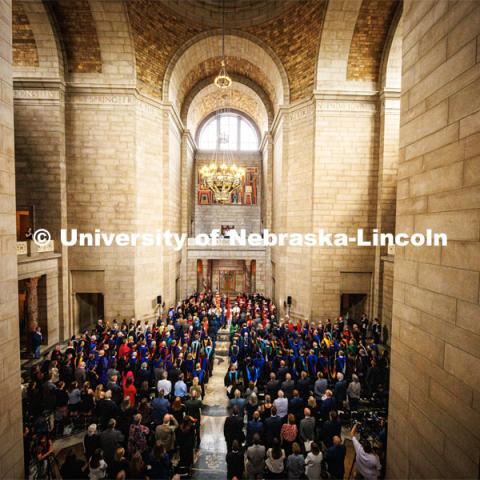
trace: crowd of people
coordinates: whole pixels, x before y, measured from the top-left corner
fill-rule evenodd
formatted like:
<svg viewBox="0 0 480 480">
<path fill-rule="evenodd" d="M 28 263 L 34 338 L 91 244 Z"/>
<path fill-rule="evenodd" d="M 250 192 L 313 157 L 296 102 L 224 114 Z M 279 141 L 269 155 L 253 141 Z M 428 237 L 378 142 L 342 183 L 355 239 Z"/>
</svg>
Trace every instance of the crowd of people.
<svg viewBox="0 0 480 480">
<path fill-rule="evenodd" d="M 200 429 L 202 402 L 206 385 L 212 373 L 217 332 L 226 322 L 227 310 L 226 297 L 208 293 L 194 295 L 162 315 L 155 321 L 113 321 L 109 324 L 99 320 L 95 327 L 70 340 L 65 349 L 58 346 L 42 361 L 32 367 L 28 385 L 23 389 L 25 478 L 52 478 L 60 473 L 64 479 L 89 478 L 93 480 L 105 478 L 116 479 L 170 479 L 175 472 L 188 474 L 194 462 L 194 453 L 200 442 Z M 60 436 L 86 430 L 83 443 L 83 455 L 72 449 L 61 466 L 56 458 L 53 449 L 53 441 Z"/>
<path fill-rule="evenodd" d="M 58 346 L 45 358 L 31 368 L 29 384 L 24 389 L 24 453 L 26 478 L 52 478 L 59 475 L 66 479 L 169 479 L 178 474 L 190 476 L 200 442 L 200 427 L 205 387 L 212 375 L 218 331 L 223 327 L 229 327 L 229 365 L 224 381 L 229 403 L 224 432 L 228 452 L 226 458 L 228 479 L 283 478 L 296 479 L 345 478 L 346 450 L 343 439 L 347 424 L 351 429 L 357 475 L 374 480 L 383 474 L 386 428 L 382 415 L 372 418 L 371 411 L 385 412 L 388 392 L 388 353 L 381 345 L 381 328 L 377 321 L 370 322 L 365 315 L 357 322 L 345 318 L 312 324 L 279 319 L 274 303 L 259 295 L 239 295 L 233 298 L 210 293 L 196 293 L 152 322 L 136 320 L 106 323 L 100 319 L 95 327 L 71 339 L 65 349 Z M 71 448 L 61 465 L 53 452 L 54 439 L 76 432 L 83 434 L 83 452 Z"/>
<path fill-rule="evenodd" d="M 349 479 L 354 472 L 345 472 L 346 448 L 342 437 L 348 425 L 355 454 L 355 474 L 358 478 L 377 479 L 383 475 L 386 429 L 385 415 L 388 402 L 388 351 L 380 345 L 382 333 L 378 320 L 370 322 L 364 314 L 357 322 L 340 317 L 335 321 L 315 324 L 278 320 L 275 307 L 270 300 L 259 296 L 237 297 L 230 326 L 229 368 L 224 380 L 230 411 L 224 425 L 224 433 L 228 451 L 226 458 L 228 479 L 255 478 L 280 479 L 317 479 L 324 478 L 343 479 L 347 473 Z"/>
</svg>

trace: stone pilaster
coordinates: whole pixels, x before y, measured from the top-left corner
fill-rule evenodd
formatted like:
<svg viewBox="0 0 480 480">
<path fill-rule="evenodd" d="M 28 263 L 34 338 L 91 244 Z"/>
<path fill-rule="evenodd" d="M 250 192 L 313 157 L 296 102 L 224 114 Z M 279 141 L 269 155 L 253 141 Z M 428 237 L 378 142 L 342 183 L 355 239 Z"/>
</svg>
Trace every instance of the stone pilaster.
<svg viewBox="0 0 480 480">
<path fill-rule="evenodd" d="M 2 439 L 0 446 L 0 479 L 23 478 L 23 455 L 21 402 L 19 345 L 18 292 L 15 217 L 15 177 L 13 119 L 12 48 L 11 42 L 12 34 L 12 9 L 11 0 L 3 0 L 0 4 L 0 51 L 2 52 L 0 64 L 0 132 L 0 171 L 2 178 L 0 185 L 1 206 L 0 213 L 0 251 L 2 252 L 0 274 L 0 329 L 2 333 L 0 337 L 0 389 L 2 393 L 2 402 L 0 402 L 0 435 Z"/>
<path fill-rule="evenodd" d="M 385 90 L 380 96 L 379 100 L 380 104 L 379 133 L 379 156 L 377 202 L 377 214 L 375 227 L 379 232 L 395 234 L 395 227 L 396 189 L 399 149 L 400 113 L 400 91 Z M 382 258 L 389 253 L 387 247 L 377 246 L 375 250 L 375 260 L 373 286 L 373 317 L 378 317 L 382 323 L 387 324 L 387 329 L 391 331 L 391 303 L 388 299 L 393 293 L 387 290 L 385 300 L 383 295 L 386 285 L 383 284 L 389 282 L 388 278 L 384 281 L 384 267 Z M 388 277 L 390 266 L 386 267 Z"/>
<path fill-rule="evenodd" d="M 67 247 L 62 246 L 60 239 L 60 230 L 67 228 L 67 197 L 65 139 L 65 117 L 64 84 L 58 79 L 46 82 L 35 78 L 25 79 L 14 82 L 15 134 L 16 198 L 17 206 L 33 206 L 35 210 L 36 229 L 43 228 L 49 231 L 54 242 L 55 249 L 61 256 L 58 266 L 59 283 L 58 288 L 59 305 L 57 314 L 49 319 L 51 329 L 57 329 L 60 341 L 67 338 L 76 331 L 69 317 L 68 304 L 68 260 Z"/>
</svg>

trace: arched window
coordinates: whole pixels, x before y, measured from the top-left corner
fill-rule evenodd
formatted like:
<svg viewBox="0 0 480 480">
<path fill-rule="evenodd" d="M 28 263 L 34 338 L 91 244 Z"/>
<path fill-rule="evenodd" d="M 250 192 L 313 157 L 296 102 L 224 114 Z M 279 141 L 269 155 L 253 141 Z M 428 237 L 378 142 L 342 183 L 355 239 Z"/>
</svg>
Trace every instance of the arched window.
<svg viewBox="0 0 480 480">
<path fill-rule="evenodd" d="M 215 113 L 208 117 L 201 127 L 198 136 L 198 145 L 201 150 L 221 150 L 244 151 L 255 151 L 259 149 L 259 136 L 255 125 L 246 116 L 234 111 L 227 111 L 220 113 Z"/>
</svg>

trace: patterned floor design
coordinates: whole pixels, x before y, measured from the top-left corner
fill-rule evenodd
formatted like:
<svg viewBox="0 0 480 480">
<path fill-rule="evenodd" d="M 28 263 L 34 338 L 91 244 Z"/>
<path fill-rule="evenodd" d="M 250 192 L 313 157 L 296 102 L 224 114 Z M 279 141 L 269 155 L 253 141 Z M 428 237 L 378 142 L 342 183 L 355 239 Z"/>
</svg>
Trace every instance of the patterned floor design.
<svg viewBox="0 0 480 480">
<path fill-rule="evenodd" d="M 223 355 L 217 355 L 212 376 L 207 384 L 205 397 L 203 402 L 205 406 L 202 412 L 202 420 L 201 443 L 198 458 L 193 469 L 193 479 L 198 480 L 224 480 L 226 477 L 226 465 L 225 458 L 227 451 L 223 433 L 224 420 L 227 413 L 227 399 L 224 387 L 224 378 L 228 367 L 228 363 Z M 219 335 L 216 348 L 221 353 L 228 350 L 228 339 L 226 335 Z"/>
</svg>

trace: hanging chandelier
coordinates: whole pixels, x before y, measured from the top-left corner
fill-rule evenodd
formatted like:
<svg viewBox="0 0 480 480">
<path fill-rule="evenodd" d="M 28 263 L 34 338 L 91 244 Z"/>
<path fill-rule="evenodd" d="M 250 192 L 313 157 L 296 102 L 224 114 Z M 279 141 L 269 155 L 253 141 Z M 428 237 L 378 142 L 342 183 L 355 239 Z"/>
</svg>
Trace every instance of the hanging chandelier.
<svg viewBox="0 0 480 480">
<path fill-rule="evenodd" d="M 241 187 L 245 173 L 245 169 L 234 164 L 231 153 L 227 148 L 222 149 L 221 144 L 228 144 L 229 139 L 227 132 L 222 132 L 217 122 L 218 129 L 217 133 L 218 135 L 217 149 L 215 153 L 214 161 L 208 165 L 201 167 L 200 172 L 204 184 L 213 194 L 214 198 L 217 202 L 222 204 L 229 203 L 231 198 L 231 194 Z M 226 71 L 225 52 L 224 4 L 222 1 L 222 58 L 220 72 L 214 79 L 214 83 L 219 89 L 224 91 L 232 85 L 232 80 Z M 222 97 L 225 105 L 227 96 L 223 93 Z M 219 122 L 219 111 L 217 108 L 217 117 L 216 121 Z M 226 104 L 223 111 L 227 111 Z M 220 154 L 223 158 L 219 159 Z"/>
<path fill-rule="evenodd" d="M 231 86 L 232 82 L 231 78 L 228 74 L 226 70 L 225 64 L 225 60 L 223 59 L 222 58 L 221 64 L 221 68 L 219 74 L 215 77 L 214 82 L 217 87 L 221 89 L 225 89 Z"/>
<path fill-rule="evenodd" d="M 221 89 L 225 89 L 231 86 L 232 82 L 231 78 L 228 74 L 226 70 L 225 53 L 225 9 L 224 0 L 222 0 L 222 55 L 221 66 L 219 74 L 215 77 L 214 81 L 215 85 Z"/>
<path fill-rule="evenodd" d="M 220 203 L 229 203 L 232 193 L 242 185 L 242 181 L 245 174 L 245 169 L 234 165 L 228 165 L 224 163 L 220 164 L 213 162 L 209 165 L 203 166 L 200 170 L 204 183 L 213 193 L 215 200 Z"/>
</svg>

